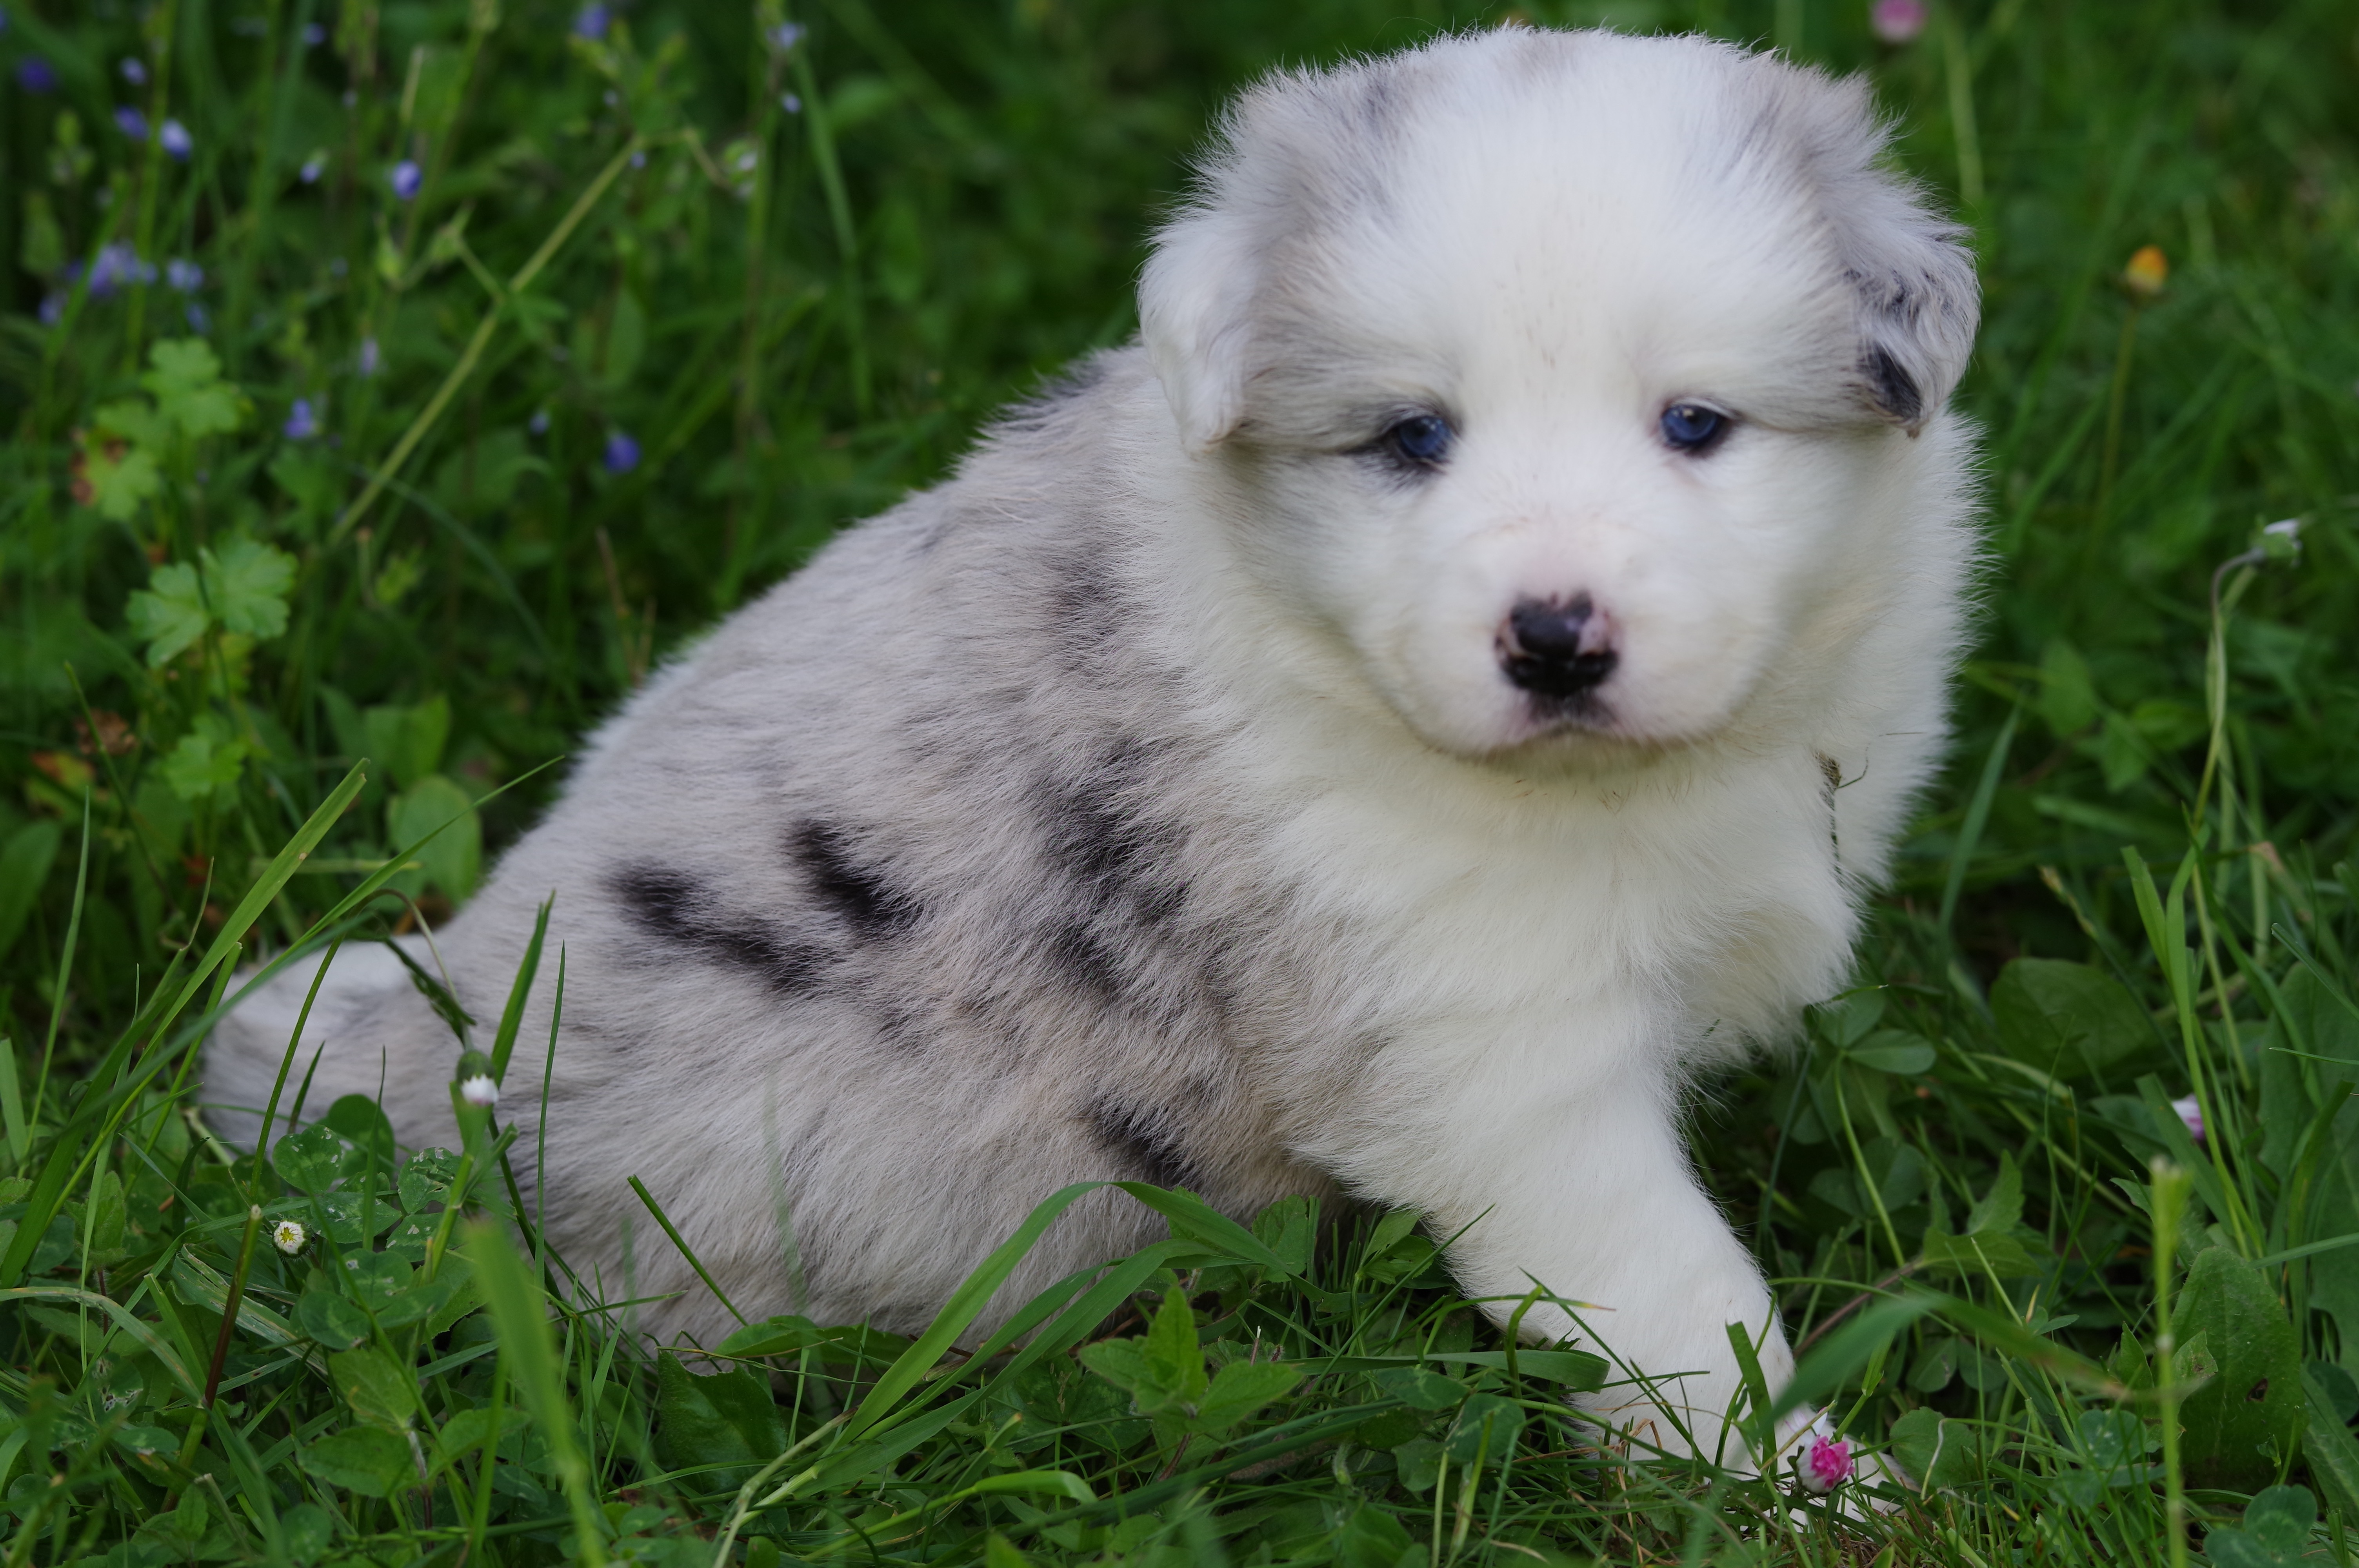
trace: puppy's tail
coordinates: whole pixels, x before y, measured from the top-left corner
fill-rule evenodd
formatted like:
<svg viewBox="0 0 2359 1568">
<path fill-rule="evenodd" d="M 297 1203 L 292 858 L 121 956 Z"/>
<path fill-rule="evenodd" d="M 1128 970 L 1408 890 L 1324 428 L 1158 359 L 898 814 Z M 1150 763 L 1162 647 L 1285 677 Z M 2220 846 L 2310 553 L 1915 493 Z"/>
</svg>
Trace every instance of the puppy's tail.
<svg viewBox="0 0 2359 1568">
<path fill-rule="evenodd" d="M 383 1105 L 404 1147 L 447 1141 L 443 1130 L 454 1130 L 445 1088 L 460 1047 L 415 987 L 407 966 L 382 944 L 352 944 L 339 949 L 305 1020 L 302 1010 L 322 960 L 307 957 L 243 1000 L 213 1030 L 203 1052 L 202 1101 L 207 1121 L 226 1141 L 251 1151 L 263 1138 L 262 1115 L 276 1093 L 277 1106 L 267 1137 L 274 1142 L 303 1122 L 318 1121 L 339 1098 L 356 1093 Z M 432 972 L 435 963 L 421 937 L 399 942 L 411 957 Z"/>
</svg>

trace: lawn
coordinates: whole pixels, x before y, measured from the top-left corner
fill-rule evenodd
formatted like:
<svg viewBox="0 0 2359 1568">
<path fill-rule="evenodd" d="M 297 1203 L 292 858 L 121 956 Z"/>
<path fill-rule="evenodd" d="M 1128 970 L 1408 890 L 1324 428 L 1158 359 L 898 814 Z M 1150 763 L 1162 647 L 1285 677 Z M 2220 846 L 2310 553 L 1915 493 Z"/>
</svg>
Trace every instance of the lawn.
<svg viewBox="0 0 2359 1568">
<path fill-rule="evenodd" d="M 482 0 L 10 0 L 0 33 L 0 1477 L 5 1564 L 725 1563 L 1517 1564 L 1521 1563 L 2346 1563 L 2359 1519 L 2359 868 L 2350 861 L 2359 789 L 2359 18 L 2346 0 L 1867 4 L 1861 0 L 1632 0 L 1444 9 L 1425 0 L 898 0 L 560 5 Z M 1084 351 L 1127 338 L 1143 240 L 1223 94 L 1270 65 L 1390 48 L 1507 17 L 1714 32 L 1870 76 L 1899 126 L 1896 156 L 1975 228 L 1987 315 L 1962 403 L 1986 430 L 1989 568 L 1953 766 L 1911 833 L 1847 994 L 1812 1011 L 1801 1048 L 1718 1085 L 1693 1112 L 1709 1179 L 1777 1285 L 1803 1371 L 1856 1460 L 1885 1454 L 1880 1506 L 1587 1447 L 1564 1400 L 1610 1369 L 1569 1351 L 1511 1351 L 1475 1319 L 1407 1214 L 1332 1238 L 1297 1204 L 1241 1225 L 1150 1188 L 1174 1238 L 1038 1303 L 1021 1347 L 957 1355 L 958 1303 L 920 1340 L 784 1318 L 748 1325 L 688 1370 L 633 1336 L 627 1282 L 579 1283 L 514 1207 L 506 1123 L 473 1110 L 461 1151 L 404 1151 L 360 1098 L 262 1162 L 214 1143 L 190 1108 L 192 1053 L 235 968 L 444 917 L 554 794 L 568 751 L 658 663 L 852 521 L 942 475 L 990 413 Z M 528 1098 L 546 1049 L 479 1021 L 479 1066 Z M 553 951 L 518 987 L 562 983 Z"/>
</svg>

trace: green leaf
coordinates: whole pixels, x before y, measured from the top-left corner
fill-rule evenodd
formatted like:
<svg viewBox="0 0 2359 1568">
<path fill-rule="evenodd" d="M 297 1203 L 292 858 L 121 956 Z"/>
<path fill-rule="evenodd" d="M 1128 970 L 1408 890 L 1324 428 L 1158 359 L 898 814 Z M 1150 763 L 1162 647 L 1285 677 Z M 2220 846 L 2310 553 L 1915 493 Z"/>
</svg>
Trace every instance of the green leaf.
<svg viewBox="0 0 2359 1568">
<path fill-rule="evenodd" d="M 1972 1278 L 1993 1277 L 2003 1280 L 2032 1277 L 2042 1272 L 2042 1265 L 2034 1260 L 2022 1241 L 2002 1232 L 1975 1233 L 1960 1238 L 1935 1228 L 1927 1230 L 1920 1247 L 1921 1266 L 1930 1273 L 1954 1273 Z"/>
<path fill-rule="evenodd" d="M 346 1174 L 350 1154 L 348 1144 L 332 1129 L 321 1123 L 313 1123 L 278 1141 L 271 1149 L 271 1162 L 280 1177 L 301 1191 L 316 1195 L 326 1192 Z"/>
<path fill-rule="evenodd" d="M 90 492 L 92 507 L 107 520 L 125 523 L 136 514 L 140 505 L 161 490 L 161 475 L 149 451 L 135 446 L 119 450 L 91 449 L 85 455 L 82 477 Z"/>
<path fill-rule="evenodd" d="M 20 934 L 45 883 L 62 840 L 62 829 L 55 821 L 38 820 L 19 828 L 0 848 L 0 959 L 5 957 Z"/>
<path fill-rule="evenodd" d="M 1976 1202 L 1969 1215 L 1967 1231 L 1975 1235 L 2009 1230 L 2020 1223 L 2023 1205 L 2021 1176 L 2010 1151 L 2001 1150 L 1998 1172 L 1990 1189 Z"/>
<path fill-rule="evenodd" d="M 156 397 L 159 413 L 191 439 L 235 430 L 245 419 L 245 403 L 234 385 L 220 381 L 221 365 L 211 346 L 201 339 L 158 341 L 149 351 L 151 369 L 140 377 L 142 386 Z"/>
<path fill-rule="evenodd" d="M 1497 1465 L 1527 1418 L 1525 1411 L 1514 1401 L 1494 1394 L 1478 1392 L 1468 1396 L 1443 1446 L 1447 1457 L 1452 1464 L 1472 1465 L 1480 1456 L 1488 1464 Z"/>
<path fill-rule="evenodd" d="M 92 425 L 96 430 L 131 443 L 149 454 L 169 444 L 173 426 L 143 398 L 129 398 L 103 405 L 93 413 Z"/>
<path fill-rule="evenodd" d="M 1290 1392 L 1303 1379 L 1299 1369 L 1274 1362 L 1235 1362 L 1224 1367 L 1212 1379 L 1197 1410 L 1198 1424 L 1206 1432 L 1220 1433 Z"/>
<path fill-rule="evenodd" d="M 1455 1407 L 1467 1397 L 1468 1390 L 1465 1384 L 1418 1367 L 1401 1367 L 1376 1371 L 1371 1379 L 1385 1395 L 1397 1399 L 1417 1410 L 1438 1411 Z"/>
<path fill-rule="evenodd" d="M 415 1476 L 412 1457 L 405 1440 L 389 1433 L 364 1427 L 342 1431 L 299 1450 L 296 1456 L 300 1468 L 329 1484 L 373 1498 L 386 1498 Z"/>
<path fill-rule="evenodd" d="M 419 849 L 416 856 L 429 881 L 455 902 L 463 901 L 474 889 L 482 870 L 482 825 L 473 801 L 461 786 L 440 774 L 428 774 L 387 804 L 388 837 L 397 844 L 408 845 L 443 829 Z"/>
<path fill-rule="evenodd" d="M 406 1431 L 418 1411 L 417 1385 L 411 1371 L 394 1363 L 384 1352 L 372 1346 L 331 1355 L 329 1361 L 332 1380 L 362 1422 L 393 1433 Z"/>
<path fill-rule="evenodd" d="M 215 713 L 200 714 L 190 732 L 183 736 L 160 763 L 164 779 L 177 797 L 191 805 L 234 796 L 251 747 L 245 741 L 235 738 L 227 722 Z"/>
<path fill-rule="evenodd" d="M 678 1471 L 711 1465 L 723 1467 L 690 1478 L 699 1489 L 734 1492 L 788 1445 L 787 1427 L 771 1393 L 767 1378 L 758 1368 L 740 1368 L 704 1376 L 692 1375 L 675 1356 L 666 1353 L 658 1357 L 657 1445 L 660 1462 Z"/>
<path fill-rule="evenodd" d="M 133 593 L 126 603 L 126 615 L 133 635 L 148 643 L 147 661 L 151 668 L 160 668 L 202 636 L 210 624 L 210 616 L 195 568 L 184 563 L 173 563 L 155 568 L 147 589 Z"/>
<path fill-rule="evenodd" d="M 1991 989 L 1990 1001 L 2003 1046 L 2011 1056 L 2064 1079 L 2093 1076 L 2157 1044 L 2155 1029 L 2136 999 L 2114 979 L 2086 965 L 2043 958 L 2017 958 L 2006 966 Z"/>
<path fill-rule="evenodd" d="M 402 1209 L 410 1214 L 423 1214 L 448 1202 L 461 1158 L 450 1150 L 433 1148 L 419 1151 L 402 1167 L 396 1185 Z"/>
<path fill-rule="evenodd" d="M 2212 1380 L 2188 1396 L 2181 1407 L 2188 1484 L 2248 1492 L 2273 1480 L 2300 1436 L 2307 1406 L 2299 1344 L 2293 1326 L 2261 1273 L 2223 1246 L 2197 1253 L 2177 1309 L 2175 1327 L 2183 1343 L 2203 1334 L 2218 1370 Z"/>
<path fill-rule="evenodd" d="M 1252 1233 L 1295 1274 L 1303 1274 L 1311 1267 L 1317 1242 L 1317 1206 L 1308 1197 L 1292 1195 L 1267 1206 L 1254 1218 Z M 1400 1235 L 1414 1227 L 1416 1217 L 1409 1214 L 1407 1224 L 1398 1227 Z M 1390 1216 L 1377 1227 L 1380 1237 L 1394 1220 Z M 1379 1250 L 1372 1245 L 1371 1255 Z"/>
<path fill-rule="evenodd" d="M 1848 1058 L 1859 1065 L 1898 1076 L 1914 1076 L 1925 1073 L 1933 1066 L 1937 1054 L 1932 1045 L 1919 1038 L 1897 1030 L 1878 1030 L 1847 1053 Z"/>
<path fill-rule="evenodd" d="M 410 707 L 381 706 L 369 708 L 363 716 L 365 747 L 370 754 L 383 761 L 399 787 L 406 789 L 438 769 L 451 725 L 448 697 L 439 695 Z"/>
<path fill-rule="evenodd" d="M 1194 1408 L 1202 1400 L 1209 1384 L 1194 1314 L 1183 1292 L 1176 1288 L 1169 1291 L 1154 1316 L 1141 1347 L 1142 1367 L 1157 1399 L 1150 1407 L 1146 1386 L 1137 1390 L 1143 1413 L 1177 1406 Z"/>
<path fill-rule="evenodd" d="M 1419 1563 L 1428 1561 L 1428 1554 L 1418 1547 L 1407 1529 L 1393 1515 L 1374 1505 L 1364 1503 L 1355 1509 L 1336 1531 L 1334 1539 L 1335 1557 L 1346 1568 L 1397 1568 L 1413 1551 Z"/>
<path fill-rule="evenodd" d="M 1889 1429 L 1892 1454 L 1909 1480 L 1921 1491 L 1934 1491 L 1968 1483 L 1979 1473 L 1979 1452 L 1974 1432 L 1966 1423 L 1922 1407 L 1900 1416 Z"/>
<path fill-rule="evenodd" d="M 1436 1441 L 1423 1438 L 1401 1444 L 1394 1450 L 1397 1476 L 1403 1486 L 1413 1492 L 1421 1493 L 1430 1490 L 1438 1481 L 1444 1460 L 1443 1445 Z"/>
<path fill-rule="evenodd" d="M 2347 1519 L 2359 1518 L 2359 1441 L 2354 1441 L 2321 1378 L 2306 1368 L 2303 1383 L 2309 1414 L 2302 1439 L 2303 1454 L 2312 1476 L 2331 1503 Z"/>
<path fill-rule="evenodd" d="M 1353 1430 L 1351 1440 L 1359 1445 L 1374 1449 L 1393 1449 L 1418 1437 L 1424 1431 L 1424 1419 L 1416 1410 L 1393 1410 L 1370 1418 Z"/>
<path fill-rule="evenodd" d="M 2317 1500 L 2305 1487 L 2274 1485 L 2253 1495 L 2239 1526 L 2215 1528 L 2205 1535 L 2204 1553 L 2217 1568 L 2285 1568 L 2308 1558 L 2311 1533 L 2317 1519 Z"/>
<path fill-rule="evenodd" d="M 351 1350 L 371 1336 L 371 1321 L 361 1309 L 331 1289 L 314 1289 L 298 1297 L 294 1313 L 295 1325 L 308 1336 L 332 1350 Z"/>
<path fill-rule="evenodd" d="M 239 538 L 218 552 L 201 551 L 205 587 L 212 614 L 228 632 L 266 641 L 284 633 L 288 622 L 288 597 L 295 579 L 296 563 L 292 556 L 258 541 Z"/>
</svg>

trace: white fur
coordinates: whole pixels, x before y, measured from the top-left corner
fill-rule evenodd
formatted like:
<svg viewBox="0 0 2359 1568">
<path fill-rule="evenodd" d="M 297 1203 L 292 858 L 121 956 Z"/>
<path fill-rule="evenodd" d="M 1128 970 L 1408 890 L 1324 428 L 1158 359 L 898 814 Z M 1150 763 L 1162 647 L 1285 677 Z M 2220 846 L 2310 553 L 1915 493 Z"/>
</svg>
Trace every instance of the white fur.
<svg viewBox="0 0 2359 1568">
<path fill-rule="evenodd" d="M 1255 88 L 1234 113 L 1198 200 L 1165 231 L 1141 287 L 1144 340 L 994 433 L 952 481 L 854 531 L 668 672 L 599 735 L 562 802 L 440 940 L 463 1000 L 495 1010 L 538 901 L 552 891 L 570 970 L 542 1184 L 553 1233 L 579 1266 L 615 1267 L 631 1173 L 645 1177 L 741 1307 L 919 1325 L 1033 1203 L 1071 1179 L 1156 1174 L 1241 1215 L 1289 1190 L 1422 1210 L 1469 1292 L 1517 1299 L 1536 1282 L 1594 1313 L 1534 1312 L 1527 1330 L 1592 1338 L 1653 1375 L 1709 1450 L 1736 1384 L 1724 1325 L 1766 1331 L 1771 1378 L 1788 1369 L 1766 1286 L 1692 1173 L 1676 1125 L 1690 1075 L 1781 1034 L 1843 979 L 1859 902 L 1939 755 L 1971 548 L 1968 433 L 1942 408 L 1972 341 L 1975 289 L 1957 238 L 1879 166 L 1883 140 L 1860 88 L 1708 42 L 1504 30 Z M 342 959 L 310 1034 L 329 1044 L 312 1103 L 377 1083 L 406 1141 L 447 1140 L 450 1042 L 397 972 Z M 1620 662 L 1585 705 L 1537 704 L 1501 673 L 1500 630 L 1516 600 L 1587 594 Z M 207 1088 L 225 1107 L 262 1102 L 307 977 L 290 977 L 216 1035 Z M 995 1308 L 1155 1234 L 1136 1206 L 1105 1195 L 1060 1221 Z M 677 1257 L 640 1227 L 638 1288 L 682 1290 L 654 1324 L 709 1336 L 727 1324 Z M 1370 453 L 1388 421 L 1419 410 L 1448 416 L 1458 441 L 1430 474 Z M 1693 399 L 1737 416 L 1725 443 L 1701 458 L 1666 446 L 1658 415 Z M 792 1301 L 773 1217 L 772 1186 L 791 1205 L 808 1294 Z M 1667 1448 L 1683 1444 L 1655 1407 L 1626 1394 L 1601 1400 Z"/>
</svg>

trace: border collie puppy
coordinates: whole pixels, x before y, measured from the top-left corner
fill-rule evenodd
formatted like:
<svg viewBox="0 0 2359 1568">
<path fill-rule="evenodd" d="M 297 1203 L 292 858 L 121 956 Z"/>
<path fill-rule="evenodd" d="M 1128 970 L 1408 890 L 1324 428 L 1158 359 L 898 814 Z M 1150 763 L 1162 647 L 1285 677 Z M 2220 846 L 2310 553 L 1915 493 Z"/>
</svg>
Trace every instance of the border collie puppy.
<svg viewBox="0 0 2359 1568">
<path fill-rule="evenodd" d="M 1945 406 L 1970 353 L 1979 296 L 1962 236 L 1893 171 L 1865 87 L 1712 41 L 1508 27 L 1259 83 L 1229 110 L 1192 198 L 1162 229 L 1140 286 L 1141 341 L 1093 358 L 989 430 L 952 479 L 856 527 L 667 669 L 595 736 L 557 806 L 436 942 L 462 1002 L 491 1017 L 549 893 L 568 976 L 538 1169 L 549 1234 L 578 1271 L 618 1283 L 626 1220 L 653 1329 L 717 1342 L 731 1320 L 641 1213 L 625 1178 L 641 1176 L 739 1307 L 915 1331 L 1037 1202 L 1068 1182 L 1128 1177 L 1190 1189 L 1238 1217 L 1290 1193 L 1422 1212 L 1464 1292 L 1505 1304 L 1547 1287 L 1524 1332 L 1590 1342 L 1663 1382 L 1594 1398 L 1598 1418 L 1667 1449 L 1714 1448 L 1739 1383 L 1724 1325 L 1753 1332 L 1773 1384 L 1791 1368 L 1763 1277 L 1696 1177 L 1678 1127 L 1692 1076 L 1779 1037 L 1844 981 L 1859 905 L 1939 757 L 1973 551 L 1973 432 Z M 332 967 L 297 1058 L 324 1045 L 308 1106 L 377 1089 L 405 1144 L 450 1143 L 453 1040 L 389 952 L 353 948 Z M 212 1038 L 205 1086 L 223 1131 L 251 1140 L 311 975 L 306 966 L 251 999 Z M 1070 1209 L 994 1304 L 1001 1317 L 1059 1277 L 1154 1240 L 1161 1220 L 1112 1190 Z M 508 1106 L 534 1117 L 538 1051 Z M 523 1038 L 547 1038 L 545 970 Z"/>
</svg>

